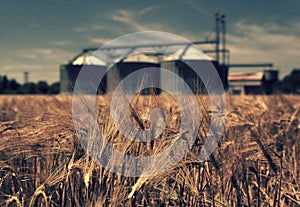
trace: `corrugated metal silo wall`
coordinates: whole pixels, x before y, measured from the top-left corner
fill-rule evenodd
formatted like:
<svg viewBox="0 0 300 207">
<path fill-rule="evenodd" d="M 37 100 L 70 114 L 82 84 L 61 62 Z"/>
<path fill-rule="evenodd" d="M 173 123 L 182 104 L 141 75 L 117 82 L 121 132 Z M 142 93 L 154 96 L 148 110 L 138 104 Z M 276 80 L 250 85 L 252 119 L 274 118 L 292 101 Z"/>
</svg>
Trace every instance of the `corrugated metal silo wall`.
<svg viewBox="0 0 300 207">
<path fill-rule="evenodd" d="M 218 62 L 214 61 L 211 63 L 213 63 L 216 69 L 223 84 L 224 89 L 227 90 L 229 88 L 228 77 L 229 70 L 228 66 L 224 65 L 219 65 Z"/>
<path fill-rule="evenodd" d="M 80 88 L 80 92 L 89 94 L 95 92 L 93 89 L 97 87 L 98 88 L 97 92 L 99 93 L 97 94 L 102 94 L 106 92 L 106 76 L 104 75 L 106 71 L 106 67 L 104 66 L 84 65 L 86 66 L 80 65 L 72 65 L 68 64 L 70 65 L 65 65 L 61 70 L 61 85 L 62 93 L 73 93 L 75 83 L 81 70 L 86 70 L 86 72 L 83 72 L 80 77 L 81 81 Z M 98 77 L 103 74 L 104 76 L 101 81 L 94 77 Z"/>
<path fill-rule="evenodd" d="M 168 88 L 171 94 L 172 91 L 181 92 L 179 86 L 180 85 L 178 81 L 179 80 L 174 79 L 171 77 L 166 73 L 162 72 L 161 75 L 161 84 L 162 88 Z M 175 73 L 175 75 L 178 75 L 179 73 L 178 68 L 176 64 L 177 61 L 166 61 L 161 63 L 161 67 L 162 69 L 166 69 L 170 71 L 171 72 Z"/>
<path fill-rule="evenodd" d="M 61 65 L 60 68 L 60 93 L 67 93 L 68 90 L 67 89 L 68 81 L 67 70 L 65 65 Z"/>
<path fill-rule="evenodd" d="M 169 70 L 174 73 L 182 79 L 188 86 L 194 94 L 201 93 L 206 93 L 206 92 L 205 88 L 201 79 L 194 70 L 197 70 L 202 62 L 198 61 L 191 61 L 187 60 L 184 62 L 180 60 L 173 60 L 175 61 L 170 61 L 162 62 L 161 67 L 165 69 Z M 162 74 L 161 81 L 163 85 L 163 87 L 168 88 L 170 89 L 168 90 L 175 91 L 181 93 L 183 89 L 180 85 L 179 80 L 175 80 L 167 75 L 168 74 Z M 190 66 L 189 67 L 186 63 L 190 64 L 193 68 L 192 70 Z"/>
<path fill-rule="evenodd" d="M 107 79 L 107 85 L 106 89 L 107 87 L 106 93 L 111 93 L 115 90 L 119 83 L 121 79 L 120 80 L 119 70 L 117 66 L 117 64 L 115 64 L 109 68 L 106 75 Z"/>
<path fill-rule="evenodd" d="M 228 67 L 224 66 L 220 66 L 215 62 L 204 60 L 185 60 L 184 62 L 180 60 L 176 60 L 172 61 L 166 61 L 161 63 L 161 67 L 169 70 L 177 75 L 184 80 L 194 94 L 203 94 L 207 93 L 207 91 L 202 80 L 207 80 L 206 87 L 214 87 L 216 82 L 212 77 L 205 77 L 209 73 L 203 73 L 203 71 L 212 69 L 212 64 L 214 65 L 223 85 L 224 89 L 227 89 L 228 85 Z M 166 75 L 167 74 L 161 74 L 161 85 L 167 87 L 174 91 L 181 92 L 180 90 L 178 81 L 174 80 Z M 199 71 L 197 70 L 202 71 L 201 73 L 203 77 L 199 77 L 195 71 Z"/>
<path fill-rule="evenodd" d="M 189 87 L 194 94 L 203 94 L 207 93 L 206 89 L 203 82 L 201 78 L 196 72 L 200 71 L 201 70 L 206 70 L 207 66 L 206 64 L 210 61 L 192 60 L 185 60 L 185 62 L 179 61 L 177 61 L 176 65 L 177 65 L 180 77 L 182 77 Z"/>
<path fill-rule="evenodd" d="M 156 86 L 160 86 L 160 73 L 156 72 L 150 73 L 146 76 L 141 75 L 136 79 L 126 79 L 127 76 L 132 73 L 138 70 L 143 69 L 159 68 L 159 64 L 143 62 L 119 62 L 109 70 L 108 75 L 108 81 L 107 79 L 108 84 L 109 92 L 113 92 L 121 81 L 123 81 L 123 87 L 122 89 L 125 93 L 130 94 L 136 94 L 136 89 L 142 88 L 143 79 L 146 78 Z M 160 91 L 155 88 L 151 88 L 142 91 L 142 95 L 153 94 L 151 93 L 159 94 Z"/>
</svg>

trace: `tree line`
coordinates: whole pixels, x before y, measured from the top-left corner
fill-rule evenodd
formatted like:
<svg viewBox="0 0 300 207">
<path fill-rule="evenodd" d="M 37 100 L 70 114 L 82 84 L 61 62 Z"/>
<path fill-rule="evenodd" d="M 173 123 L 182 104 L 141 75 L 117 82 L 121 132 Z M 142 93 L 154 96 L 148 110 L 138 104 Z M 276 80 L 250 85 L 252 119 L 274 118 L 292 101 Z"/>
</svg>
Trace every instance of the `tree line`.
<svg viewBox="0 0 300 207">
<path fill-rule="evenodd" d="M 50 94 L 48 95 L 54 94 L 58 94 L 60 91 L 60 83 L 58 82 L 54 83 L 50 85 L 45 81 L 40 81 L 36 83 L 31 82 L 29 83 L 22 84 L 18 83 L 15 79 L 9 79 L 4 75 L 5 76 L 0 76 L 0 94 Z"/>
<path fill-rule="evenodd" d="M 284 77 L 282 81 L 281 81 L 277 84 L 275 86 L 277 90 L 278 91 L 282 93 L 291 94 L 300 94 L 300 69 L 294 69 L 290 74 Z"/>
</svg>

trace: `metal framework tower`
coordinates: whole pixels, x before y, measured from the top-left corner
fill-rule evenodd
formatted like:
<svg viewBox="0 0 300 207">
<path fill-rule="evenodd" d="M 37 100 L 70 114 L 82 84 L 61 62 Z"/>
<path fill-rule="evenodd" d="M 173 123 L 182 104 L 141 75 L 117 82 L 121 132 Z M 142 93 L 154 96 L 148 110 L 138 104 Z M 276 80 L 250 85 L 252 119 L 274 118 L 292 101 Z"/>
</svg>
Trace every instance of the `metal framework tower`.
<svg viewBox="0 0 300 207">
<path fill-rule="evenodd" d="M 226 65 L 226 24 L 225 17 L 227 17 L 223 14 L 222 16 L 221 14 L 221 18 L 222 34 L 222 64 L 225 65 Z"/>
<path fill-rule="evenodd" d="M 216 49 L 215 47 L 216 53 L 216 61 L 219 62 L 220 58 L 220 27 L 219 29 L 220 25 L 220 18 L 219 13 L 216 13 L 215 16 L 215 31 L 216 45 Z"/>
<path fill-rule="evenodd" d="M 30 72 L 26 71 L 24 73 L 24 84 L 30 83 L 29 82 L 29 73 Z"/>
</svg>

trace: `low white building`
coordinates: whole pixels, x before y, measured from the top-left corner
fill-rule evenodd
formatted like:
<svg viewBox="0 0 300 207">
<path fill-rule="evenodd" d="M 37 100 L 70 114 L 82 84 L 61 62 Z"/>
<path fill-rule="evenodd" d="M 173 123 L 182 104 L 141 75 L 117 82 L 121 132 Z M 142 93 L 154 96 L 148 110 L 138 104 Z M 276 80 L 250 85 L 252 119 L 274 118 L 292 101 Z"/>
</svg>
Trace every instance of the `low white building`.
<svg viewBox="0 0 300 207">
<path fill-rule="evenodd" d="M 263 72 L 259 72 L 255 73 L 229 74 L 228 80 L 229 82 L 229 87 L 232 94 L 259 94 L 263 93 L 263 89 L 262 86 L 263 82 L 264 74 Z"/>
<path fill-rule="evenodd" d="M 248 73 L 237 73 L 229 74 L 228 78 L 229 84 L 229 90 L 230 90 L 232 94 L 272 94 L 272 90 L 273 84 L 275 84 L 278 80 L 278 70 L 265 70 L 264 72 Z"/>
</svg>

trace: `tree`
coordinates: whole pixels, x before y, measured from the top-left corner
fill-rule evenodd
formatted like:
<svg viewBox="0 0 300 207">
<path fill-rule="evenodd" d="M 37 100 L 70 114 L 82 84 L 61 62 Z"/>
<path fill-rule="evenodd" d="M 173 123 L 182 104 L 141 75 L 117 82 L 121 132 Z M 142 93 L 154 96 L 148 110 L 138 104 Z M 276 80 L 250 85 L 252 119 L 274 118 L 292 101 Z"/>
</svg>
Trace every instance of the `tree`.
<svg viewBox="0 0 300 207">
<path fill-rule="evenodd" d="M 0 76 L 0 94 L 4 93 L 3 92 L 2 83 L 2 76 Z"/>
<path fill-rule="evenodd" d="M 23 85 L 22 85 L 21 89 L 21 93 L 24 94 L 37 94 L 37 88 L 35 84 L 33 83 L 27 83 Z"/>
<path fill-rule="evenodd" d="M 47 94 L 49 90 L 49 87 L 46 81 L 39 81 L 37 84 L 37 91 L 38 93 Z"/>
<path fill-rule="evenodd" d="M 9 82 L 6 76 L 3 76 L 1 81 L 1 85 L 2 87 L 1 88 L 5 91 L 7 89 L 8 89 Z"/>
<path fill-rule="evenodd" d="M 54 82 L 56 83 L 53 83 L 50 87 L 49 93 L 52 94 L 59 94 L 60 92 L 60 83 L 58 82 Z"/>
<path fill-rule="evenodd" d="M 291 74 L 285 77 L 284 78 L 280 83 L 279 86 L 279 90 L 284 93 L 289 93 L 300 94 L 300 69 L 294 69 L 291 73 Z"/>
<path fill-rule="evenodd" d="M 20 86 L 20 85 L 15 79 L 11 79 L 13 80 L 9 81 L 9 85 L 10 89 L 17 92 L 19 90 Z"/>
</svg>

